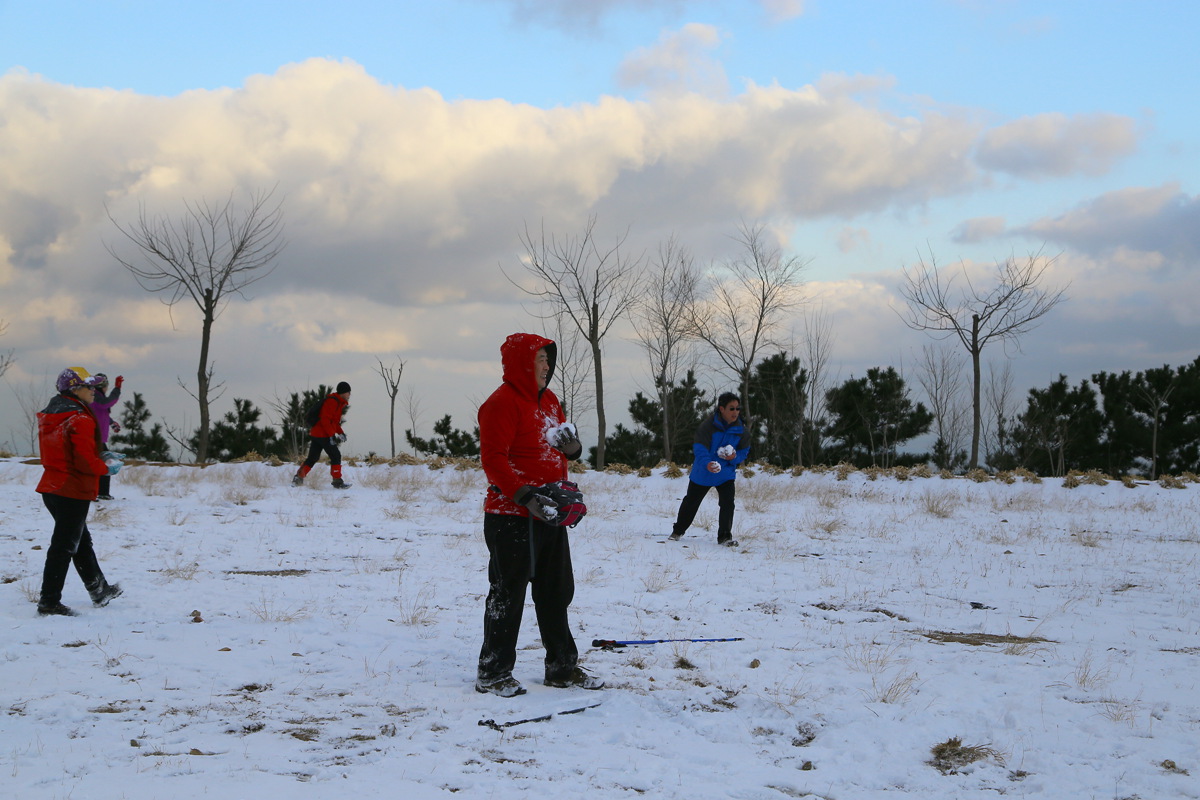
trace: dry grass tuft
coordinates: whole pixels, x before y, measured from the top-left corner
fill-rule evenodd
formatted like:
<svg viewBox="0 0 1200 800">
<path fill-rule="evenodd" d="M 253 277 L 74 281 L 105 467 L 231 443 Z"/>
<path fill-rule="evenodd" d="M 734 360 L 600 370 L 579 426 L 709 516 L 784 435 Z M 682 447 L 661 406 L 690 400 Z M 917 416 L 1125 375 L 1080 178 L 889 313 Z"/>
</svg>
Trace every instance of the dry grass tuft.
<svg viewBox="0 0 1200 800">
<path fill-rule="evenodd" d="M 957 737 L 952 737 L 946 741 L 931 747 L 932 758 L 928 763 L 937 769 L 944 775 L 959 774 L 960 769 L 978 761 L 989 759 L 994 760 L 999 766 L 1004 766 L 1005 760 L 1002 754 L 988 745 L 964 745 L 961 739 Z"/>
<path fill-rule="evenodd" d="M 957 493 L 948 491 L 935 491 L 931 489 L 924 492 L 921 497 L 921 507 L 927 514 L 940 519 L 946 519 L 952 516 L 961 503 L 961 498 Z"/>
<path fill-rule="evenodd" d="M 965 476 L 968 479 L 974 482 L 979 483 L 989 482 L 993 477 L 985 470 L 981 468 L 976 468 L 967 472 Z"/>
</svg>

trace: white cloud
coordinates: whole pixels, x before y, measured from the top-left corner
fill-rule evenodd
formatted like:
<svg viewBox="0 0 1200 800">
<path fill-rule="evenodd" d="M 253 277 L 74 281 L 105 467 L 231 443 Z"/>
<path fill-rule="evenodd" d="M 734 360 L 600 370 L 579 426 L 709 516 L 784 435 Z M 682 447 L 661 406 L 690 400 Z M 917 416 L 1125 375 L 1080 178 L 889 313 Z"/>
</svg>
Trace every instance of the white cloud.
<svg viewBox="0 0 1200 800">
<path fill-rule="evenodd" d="M 1074 174 L 1099 175 L 1108 172 L 1116 162 L 1135 151 L 1139 138 L 1135 122 L 1128 117 L 1106 113 L 1083 114 L 1072 116 L 1060 113 L 1045 113 L 1016 120 L 988 131 L 980 140 L 976 158 L 985 168 L 1026 178 L 1059 177 Z"/>
<path fill-rule="evenodd" d="M 664 32 L 654 46 L 641 49 L 627 56 L 618 69 L 617 78 L 620 85 L 626 88 L 643 87 L 656 92 L 692 92 L 717 97 L 725 95 L 728 89 L 728 82 L 721 64 L 708 54 L 721 44 L 722 35 L 715 26 L 698 23 L 687 23 L 681 30 Z"/>
<path fill-rule="evenodd" d="M 1200 253 L 1200 198 L 1182 193 L 1178 184 L 1172 183 L 1156 187 L 1134 187 L 1106 193 L 1056 217 L 1037 220 L 1020 231 L 1029 236 L 1072 247 L 1091 254 L 1100 254 L 1125 249 L 1163 254 L 1168 264 L 1194 264 Z"/>
<path fill-rule="evenodd" d="M 974 243 L 986 241 L 996 238 L 1004 233 L 1006 226 L 1005 217 L 991 216 L 989 217 L 980 217 L 967 220 L 958 225 L 951 234 L 951 240 L 958 243 Z"/>
</svg>

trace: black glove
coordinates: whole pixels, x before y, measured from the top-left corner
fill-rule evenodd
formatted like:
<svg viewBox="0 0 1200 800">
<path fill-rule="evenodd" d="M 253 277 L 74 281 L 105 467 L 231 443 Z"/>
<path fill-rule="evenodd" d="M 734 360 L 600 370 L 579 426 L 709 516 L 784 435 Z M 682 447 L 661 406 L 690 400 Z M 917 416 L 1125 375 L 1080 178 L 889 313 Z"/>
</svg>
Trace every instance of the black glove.
<svg viewBox="0 0 1200 800">
<path fill-rule="evenodd" d="M 346 434 L 335 434 L 331 436 L 330 435 L 329 440 L 331 445 L 337 446 L 346 441 Z"/>
<path fill-rule="evenodd" d="M 582 445 L 578 437 L 573 425 L 564 425 L 557 430 L 551 446 L 563 453 L 569 459 L 575 459 L 582 453 Z"/>
<path fill-rule="evenodd" d="M 560 481 L 539 487 L 523 486 L 513 496 L 514 501 L 528 508 L 534 517 L 550 525 L 557 527 L 574 527 L 587 513 L 582 494 L 574 482 Z"/>
<path fill-rule="evenodd" d="M 533 517 L 543 522 L 553 524 L 556 517 L 557 505 L 539 489 L 526 484 L 515 492 L 512 499 L 518 504 L 526 507 Z"/>
</svg>

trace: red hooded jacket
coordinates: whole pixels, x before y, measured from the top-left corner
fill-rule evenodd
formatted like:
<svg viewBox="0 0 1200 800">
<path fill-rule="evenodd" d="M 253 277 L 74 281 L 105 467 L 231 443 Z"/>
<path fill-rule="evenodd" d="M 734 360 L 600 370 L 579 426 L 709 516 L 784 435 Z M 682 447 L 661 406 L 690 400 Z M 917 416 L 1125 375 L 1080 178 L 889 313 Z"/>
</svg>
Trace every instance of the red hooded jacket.
<svg viewBox="0 0 1200 800">
<path fill-rule="evenodd" d="M 95 416 L 87 405 L 72 395 L 61 394 L 54 397 L 45 409 L 37 415 L 40 451 L 44 473 L 36 489 L 37 492 L 90 501 L 97 499 L 100 476 L 107 474 L 108 467 L 100 456 L 101 442 Z"/>
<path fill-rule="evenodd" d="M 339 394 L 331 393 L 323 401 L 318 421 L 310 430 L 310 436 L 317 438 L 326 438 L 336 434 L 344 434 L 341 424 L 341 420 L 349 401 L 344 400 Z"/>
<path fill-rule="evenodd" d="M 511 500 L 512 495 L 524 485 L 539 486 L 567 478 L 567 458 L 546 441 L 546 431 L 566 421 L 557 396 L 548 388 L 539 391 L 534 369 L 537 350 L 546 349 L 550 367 L 547 383 L 552 379 L 556 360 L 556 344 L 551 340 L 534 334 L 518 333 L 509 336 L 500 348 L 503 368 L 503 382 L 481 406 L 478 413 L 481 460 L 488 483 L 500 491 L 489 489 L 485 501 L 485 513 L 529 516 L 529 510 Z"/>
</svg>

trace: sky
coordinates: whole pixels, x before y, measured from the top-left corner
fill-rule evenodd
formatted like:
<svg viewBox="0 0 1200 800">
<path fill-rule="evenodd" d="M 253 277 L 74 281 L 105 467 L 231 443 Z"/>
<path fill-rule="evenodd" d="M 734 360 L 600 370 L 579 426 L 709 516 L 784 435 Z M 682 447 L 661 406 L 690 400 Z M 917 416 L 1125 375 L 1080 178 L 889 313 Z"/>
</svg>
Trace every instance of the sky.
<svg viewBox="0 0 1200 800">
<path fill-rule="evenodd" d="M 348 447 L 387 452 L 388 398 L 377 365 L 404 363 L 397 423 L 426 435 L 444 412 L 465 429 L 500 377 L 498 345 L 509 332 L 542 329 L 536 308 L 505 276 L 521 276 L 525 227 L 570 238 L 594 216 L 599 237 L 639 259 L 674 236 L 715 279 L 735 256 L 738 226 L 761 225 L 784 254 L 807 261 L 803 300 L 776 333 L 779 344 L 797 352 L 812 319 L 828 321 L 838 382 L 877 366 L 897 366 L 916 387 L 914 370 L 929 336 L 904 327 L 898 290 L 905 269 L 930 260 L 985 287 L 996 262 L 1038 254 L 1051 261 L 1043 280 L 1068 298 L 1016 347 L 984 353 L 988 365 L 1010 361 L 1018 394 L 1066 375 L 1075 383 L 1095 373 L 1190 363 L 1197 356 L 1200 122 L 1185 87 L 1200 66 L 1190 39 L 1200 12 L 1187 2 L 762 2 L 467 0 L 433 3 L 0 2 L 0 318 L 7 324 L 0 347 L 17 357 L 0 390 L 0 441 L 24 453 L 29 437 L 19 398 L 41 395 L 65 365 L 126 376 L 125 393 L 142 392 L 153 414 L 178 431 L 195 428 L 198 413 L 180 381 L 194 386 L 199 350 L 199 315 L 144 291 L 109 252 L 140 209 L 169 219 L 189 203 L 275 189 L 288 241 L 273 273 L 224 308 L 212 340 L 220 416 L 244 396 L 264 408 L 293 391 L 347 379 L 355 388 Z M 634 392 L 649 385 L 645 360 L 625 324 L 605 340 L 609 428 Z M 717 393 L 734 382 L 711 363 L 702 369 L 702 383 Z M 580 411 L 584 434 L 595 419 Z"/>
<path fill-rule="evenodd" d="M 76 574 L 68 575 L 62 598 L 79 616 L 38 618 L 35 606 L 51 521 L 34 489 L 43 470 L 21 458 L 0 459 L 0 662 L 0 721 L 6 797 L 97 800 L 222 798 L 490 798 L 567 797 L 723 800 L 847 800 L 1045 798 L 1200 798 L 1199 609 L 1196 588 L 1200 484 L 1064 485 L 1062 479 L 1008 482 L 835 473 L 738 475 L 734 549 L 716 545 L 717 502 L 711 493 L 681 541 L 665 540 L 688 479 L 589 472 L 576 475 L 589 513 L 568 535 L 576 584 L 569 620 L 584 667 L 607 683 L 600 691 L 547 688 L 534 610 L 526 603 L 513 674 L 528 694 L 504 699 L 473 691 L 488 581 L 480 511 L 486 482 L 480 469 L 348 465 L 349 491 L 333 490 L 324 464 L 298 489 L 288 485 L 289 467 L 250 463 L 191 466 L 127 466 L 112 480 L 116 500 L 93 505 L 89 523 L 104 576 L 124 589 L 107 607 L 94 608 Z M 942 774 L 931 751 L 953 739 L 985 757 Z M 736 639 L 722 642 L 665 642 L 604 651 L 593 640 Z"/>
</svg>

